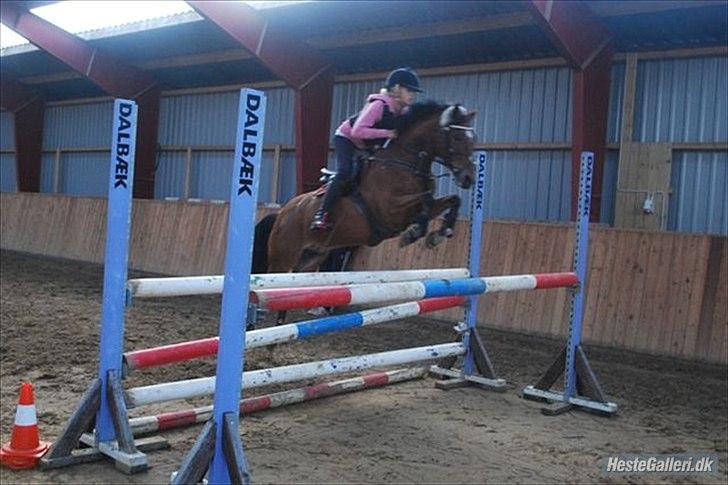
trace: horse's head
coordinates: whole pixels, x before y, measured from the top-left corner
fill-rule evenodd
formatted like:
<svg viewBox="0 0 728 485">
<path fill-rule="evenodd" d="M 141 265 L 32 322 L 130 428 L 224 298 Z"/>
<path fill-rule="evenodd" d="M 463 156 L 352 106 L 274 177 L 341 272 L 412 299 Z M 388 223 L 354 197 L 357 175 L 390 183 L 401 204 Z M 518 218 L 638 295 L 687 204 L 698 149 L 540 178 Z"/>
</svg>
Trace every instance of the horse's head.
<svg viewBox="0 0 728 485">
<path fill-rule="evenodd" d="M 439 120 L 439 135 L 436 142 L 435 153 L 440 163 L 452 171 L 456 182 L 461 188 L 469 189 L 475 178 L 474 165 L 472 161 L 472 155 L 474 148 L 474 138 L 472 122 L 476 112 L 469 112 L 463 107 L 457 104 L 447 107 L 441 114 Z"/>
</svg>

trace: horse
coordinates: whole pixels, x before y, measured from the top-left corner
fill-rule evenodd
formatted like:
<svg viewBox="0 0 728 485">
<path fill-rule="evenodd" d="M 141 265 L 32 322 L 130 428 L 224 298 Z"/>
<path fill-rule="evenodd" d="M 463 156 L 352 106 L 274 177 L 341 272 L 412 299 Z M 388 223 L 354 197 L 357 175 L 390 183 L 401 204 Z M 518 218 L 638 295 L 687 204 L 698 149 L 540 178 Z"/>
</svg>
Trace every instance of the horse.
<svg viewBox="0 0 728 485">
<path fill-rule="evenodd" d="M 408 111 L 397 119 L 396 131 L 398 135 L 383 147 L 363 159 L 356 187 L 338 200 L 332 209 L 332 228 L 327 231 L 312 231 L 309 227 L 314 214 L 321 204 L 324 187 L 314 191 L 298 195 L 286 203 L 277 214 L 268 237 L 267 250 L 268 272 L 297 272 L 316 271 L 332 249 L 366 245 L 375 246 L 384 240 L 400 235 L 400 246 L 410 245 L 427 234 L 428 222 L 446 211 L 441 226 L 426 235 L 425 245 L 432 249 L 446 238 L 452 237 L 461 202 L 457 194 L 434 199 L 433 163 L 440 163 L 452 173 L 458 186 L 469 190 L 475 177 L 472 155 L 474 144 L 472 122 L 476 112 L 468 112 L 463 106 L 425 102 L 413 104 Z"/>
</svg>

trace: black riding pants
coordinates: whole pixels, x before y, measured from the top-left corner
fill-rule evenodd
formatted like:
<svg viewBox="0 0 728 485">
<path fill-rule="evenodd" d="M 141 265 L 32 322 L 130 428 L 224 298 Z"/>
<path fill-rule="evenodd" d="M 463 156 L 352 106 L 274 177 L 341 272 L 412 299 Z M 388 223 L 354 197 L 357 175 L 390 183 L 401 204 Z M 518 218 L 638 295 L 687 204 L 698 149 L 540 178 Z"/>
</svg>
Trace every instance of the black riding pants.
<svg viewBox="0 0 728 485">
<path fill-rule="evenodd" d="M 358 149 L 348 138 L 336 135 L 334 140 L 336 159 L 336 169 L 337 173 L 328 185 L 322 204 L 321 210 L 329 212 L 341 195 L 347 183 L 351 182 L 354 175 L 354 158 Z"/>
</svg>

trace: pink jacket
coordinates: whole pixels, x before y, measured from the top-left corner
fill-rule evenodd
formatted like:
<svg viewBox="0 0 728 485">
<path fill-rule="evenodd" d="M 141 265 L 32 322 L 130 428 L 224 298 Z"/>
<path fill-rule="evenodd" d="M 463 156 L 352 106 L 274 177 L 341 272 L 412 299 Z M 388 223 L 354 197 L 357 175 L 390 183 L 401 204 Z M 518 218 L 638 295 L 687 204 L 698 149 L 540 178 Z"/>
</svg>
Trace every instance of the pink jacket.
<svg viewBox="0 0 728 485">
<path fill-rule="evenodd" d="M 365 148 L 365 144 L 363 140 L 388 138 L 393 130 L 377 128 L 373 127 L 383 119 L 385 103 L 392 115 L 397 116 L 401 115 L 403 111 L 392 97 L 387 94 L 373 94 L 368 96 L 367 103 L 356 119 L 352 127 L 349 119 L 343 121 L 334 134 L 348 138 L 356 146 L 361 149 Z"/>
</svg>

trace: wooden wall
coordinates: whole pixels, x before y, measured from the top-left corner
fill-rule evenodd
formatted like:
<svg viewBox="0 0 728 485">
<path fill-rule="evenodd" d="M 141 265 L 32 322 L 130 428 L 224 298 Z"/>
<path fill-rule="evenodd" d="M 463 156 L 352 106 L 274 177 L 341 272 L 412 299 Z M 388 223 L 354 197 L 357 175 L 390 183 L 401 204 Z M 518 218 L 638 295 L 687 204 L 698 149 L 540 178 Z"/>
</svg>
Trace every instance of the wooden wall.
<svg viewBox="0 0 728 485">
<path fill-rule="evenodd" d="M 645 352 L 722 363 L 728 362 L 728 238 L 724 237 L 618 229 L 593 226 L 591 231 L 584 329 L 584 342 Z M 130 268 L 177 275 L 222 274 L 228 206 L 221 204 L 137 200 L 134 204 Z M 105 200 L 40 194 L 4 193 L 0 195 L 0 248 L 93 262 L 102 262 L 105 231 Z M 565 271 L 571 268 L 573 230 L 569 225 L 495 221 L 485 223 L 485 249 L 481 261 L 481 275 L 497 275 Z M 486 295 L 479 306 L 479 322 L 483 325 L 521 332 L 552 336 L 566 336 L 569 310 L 567 289 L 552 290 Z M 420 243 L 400 250 L 395 239 L 377 247 L 361 249 L 349 269 L 396 269 L 464 266 L 467 257 L 468 223 L 460 221 L 455 236 L 435 250 L 425 250 Z M 443 318 L 456 320 L 462 317 L 459 309 L 443 313 Z M 259 215 L 270 211 L 262 208 Z"/>
</svg>

